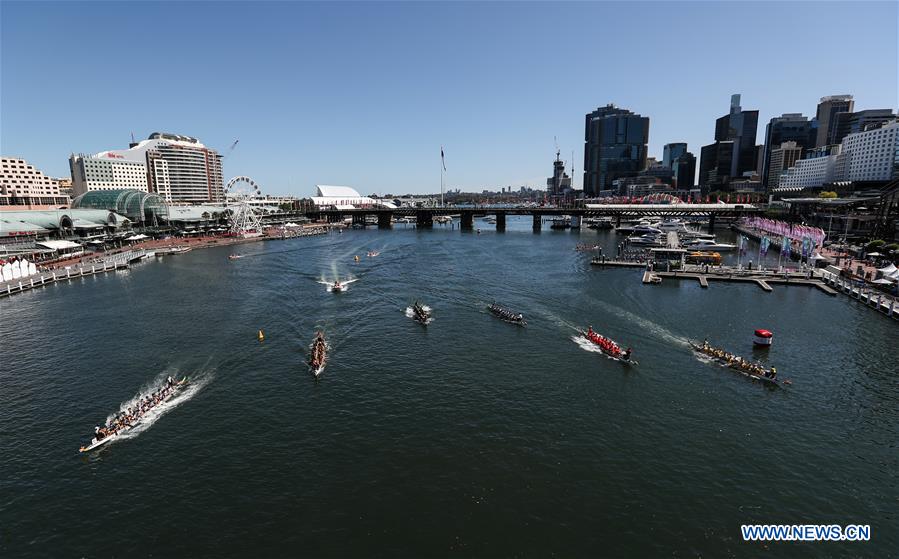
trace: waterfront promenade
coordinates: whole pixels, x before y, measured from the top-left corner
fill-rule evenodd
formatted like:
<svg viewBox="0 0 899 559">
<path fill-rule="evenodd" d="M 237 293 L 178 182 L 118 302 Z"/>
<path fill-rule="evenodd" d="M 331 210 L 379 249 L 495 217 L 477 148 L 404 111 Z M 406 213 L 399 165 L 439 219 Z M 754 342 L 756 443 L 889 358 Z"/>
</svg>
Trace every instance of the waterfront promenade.
<svg viewBox="0 0 899 559">
<path fill-rule="evenodd" d="M 263 241 L 283 240 L 307 236 L 326 234 L 332 228 L 318 225 L 288 230 L 281 228 L 269 228 L 262 236 L 245 238 L 216 236 L 180 237 L 171 237 L 163 239 L 153 239 L 131 243 L 124 247 L 55 261 L 49 265 L 41 265 L 37 274 L 0 283 L 0 297 L 6 297 L 49 284 L 92 275 L 128 269 L 131 263 L 146 257 L 181 254 L 196 249 L 241 245 Z"/>
</svg>

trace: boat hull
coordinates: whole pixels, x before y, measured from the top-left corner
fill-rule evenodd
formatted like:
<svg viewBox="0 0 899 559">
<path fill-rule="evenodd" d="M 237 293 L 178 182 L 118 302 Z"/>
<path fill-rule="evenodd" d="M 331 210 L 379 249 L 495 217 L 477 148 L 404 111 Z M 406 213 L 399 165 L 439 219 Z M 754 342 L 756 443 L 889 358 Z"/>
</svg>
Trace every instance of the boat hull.
<svg viewBox="0 0 899 559">
<path fill-rule="evenodd" d="M 781 387 L 783 382 L 760 375 L 754 374 L 734 366 L 723 359 L 710 355 L 704 351 L 700 345 L 690 342 L 690 345 L 695 352 L 701 355 L 711 358 L 717 363 L 726 367 L 742 375 L 752 379 L 757 380 L 768 386 L 777 387 Z M 771 370 L 765 370 L 769 372 Z"/>
<path fill-rule="evenodd" d="M 613 360 L 624 364 L 631 365 L 636 365 L 637 361 L 630 359 L 625 359 L 612 353 L 608 351 L 600 345 L 590 338 L 586 331 L 580 331 L 581 336 L 601 351 L 603 355 Z"/>
</svg>

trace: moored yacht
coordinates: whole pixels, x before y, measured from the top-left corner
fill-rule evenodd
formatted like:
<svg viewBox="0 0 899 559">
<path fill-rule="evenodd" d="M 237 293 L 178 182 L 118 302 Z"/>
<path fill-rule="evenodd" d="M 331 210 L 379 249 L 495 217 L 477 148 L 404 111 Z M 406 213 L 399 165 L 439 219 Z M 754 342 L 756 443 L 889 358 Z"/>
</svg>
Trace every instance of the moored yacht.
<svg viewBox="0 0 899 559">
<path fill-rule="evenodd" d="M 684 245 L 688 250 L 709 251 L 732 251 L 736 249 L 736 245 L 724 243 L 720 243 L 711 239 L 696 239 L 689 242 Z"/>
</svg>

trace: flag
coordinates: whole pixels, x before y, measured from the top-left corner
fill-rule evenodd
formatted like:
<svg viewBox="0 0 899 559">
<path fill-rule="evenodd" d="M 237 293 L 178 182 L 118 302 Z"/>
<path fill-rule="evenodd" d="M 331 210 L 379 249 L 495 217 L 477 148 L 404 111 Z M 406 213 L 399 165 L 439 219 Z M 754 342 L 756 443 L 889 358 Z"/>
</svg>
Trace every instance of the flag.
<svg viewBox="0 0 899 559">
<path fill-rule="evenodd" d="M 441 160 L 444 172 L 445 171 L 446 171 L 445 161 L 444 154 L 443 146 L 441 146 Z"/>
</svg>

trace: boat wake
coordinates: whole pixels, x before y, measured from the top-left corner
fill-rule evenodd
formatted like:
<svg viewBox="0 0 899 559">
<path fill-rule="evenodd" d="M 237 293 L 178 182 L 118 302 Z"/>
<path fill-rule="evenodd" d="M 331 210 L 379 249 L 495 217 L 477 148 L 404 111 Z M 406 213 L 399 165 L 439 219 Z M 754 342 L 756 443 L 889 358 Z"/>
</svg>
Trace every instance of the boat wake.
<svg viewBox="0 0 899 559">
<path fill-rule="evenodd" d="M 340 284 L 341 288 L 337 291 L 344 292 L 349 291 L 348 285 L 359 280 L 355 278 L 341 281 Z M 322 279 L 317 282 L 321 284 L 326 285 L 327 292 L 334 292 L 334 282 L 330 282 L 326 280 Z"/>
<path fill-rule="evenodd" d="M 132 398 L 121 404 L 118 411 L 108 416 L 106 420 L 107 425 L 115 417 L 116 413 L 124 413 L 129 408 L 135 408 L 142 399 L 150 395 L 164 385 L 168 376 L 179 379 L 187 375 L 187 386 L 177 391 L 171 398 L 147 411 L 134 427 L 120 433 L 107 444 L 113 444 L 118 441 L 132 439 L 149 429 L 159 418 L 192 398 L 204 388 L 213 379 L 213 372 L 209 370 L 202 370 L 193 375 L 186 374 L 176 369 L 169 369 L 159 375 Z"/>
<path fill-rule="evenodd" d="M 644 332 L 650 332 L 665 341 L 674 344 L 690 348 L 690 339 L 676 334 L 657 323 L 642 317 L 624 309 L 610 304 L 603 304 L 603 306 L 607 306 L 612 313 L 625 317 L 628 321 L 639 325 Z"/>
</svg>

